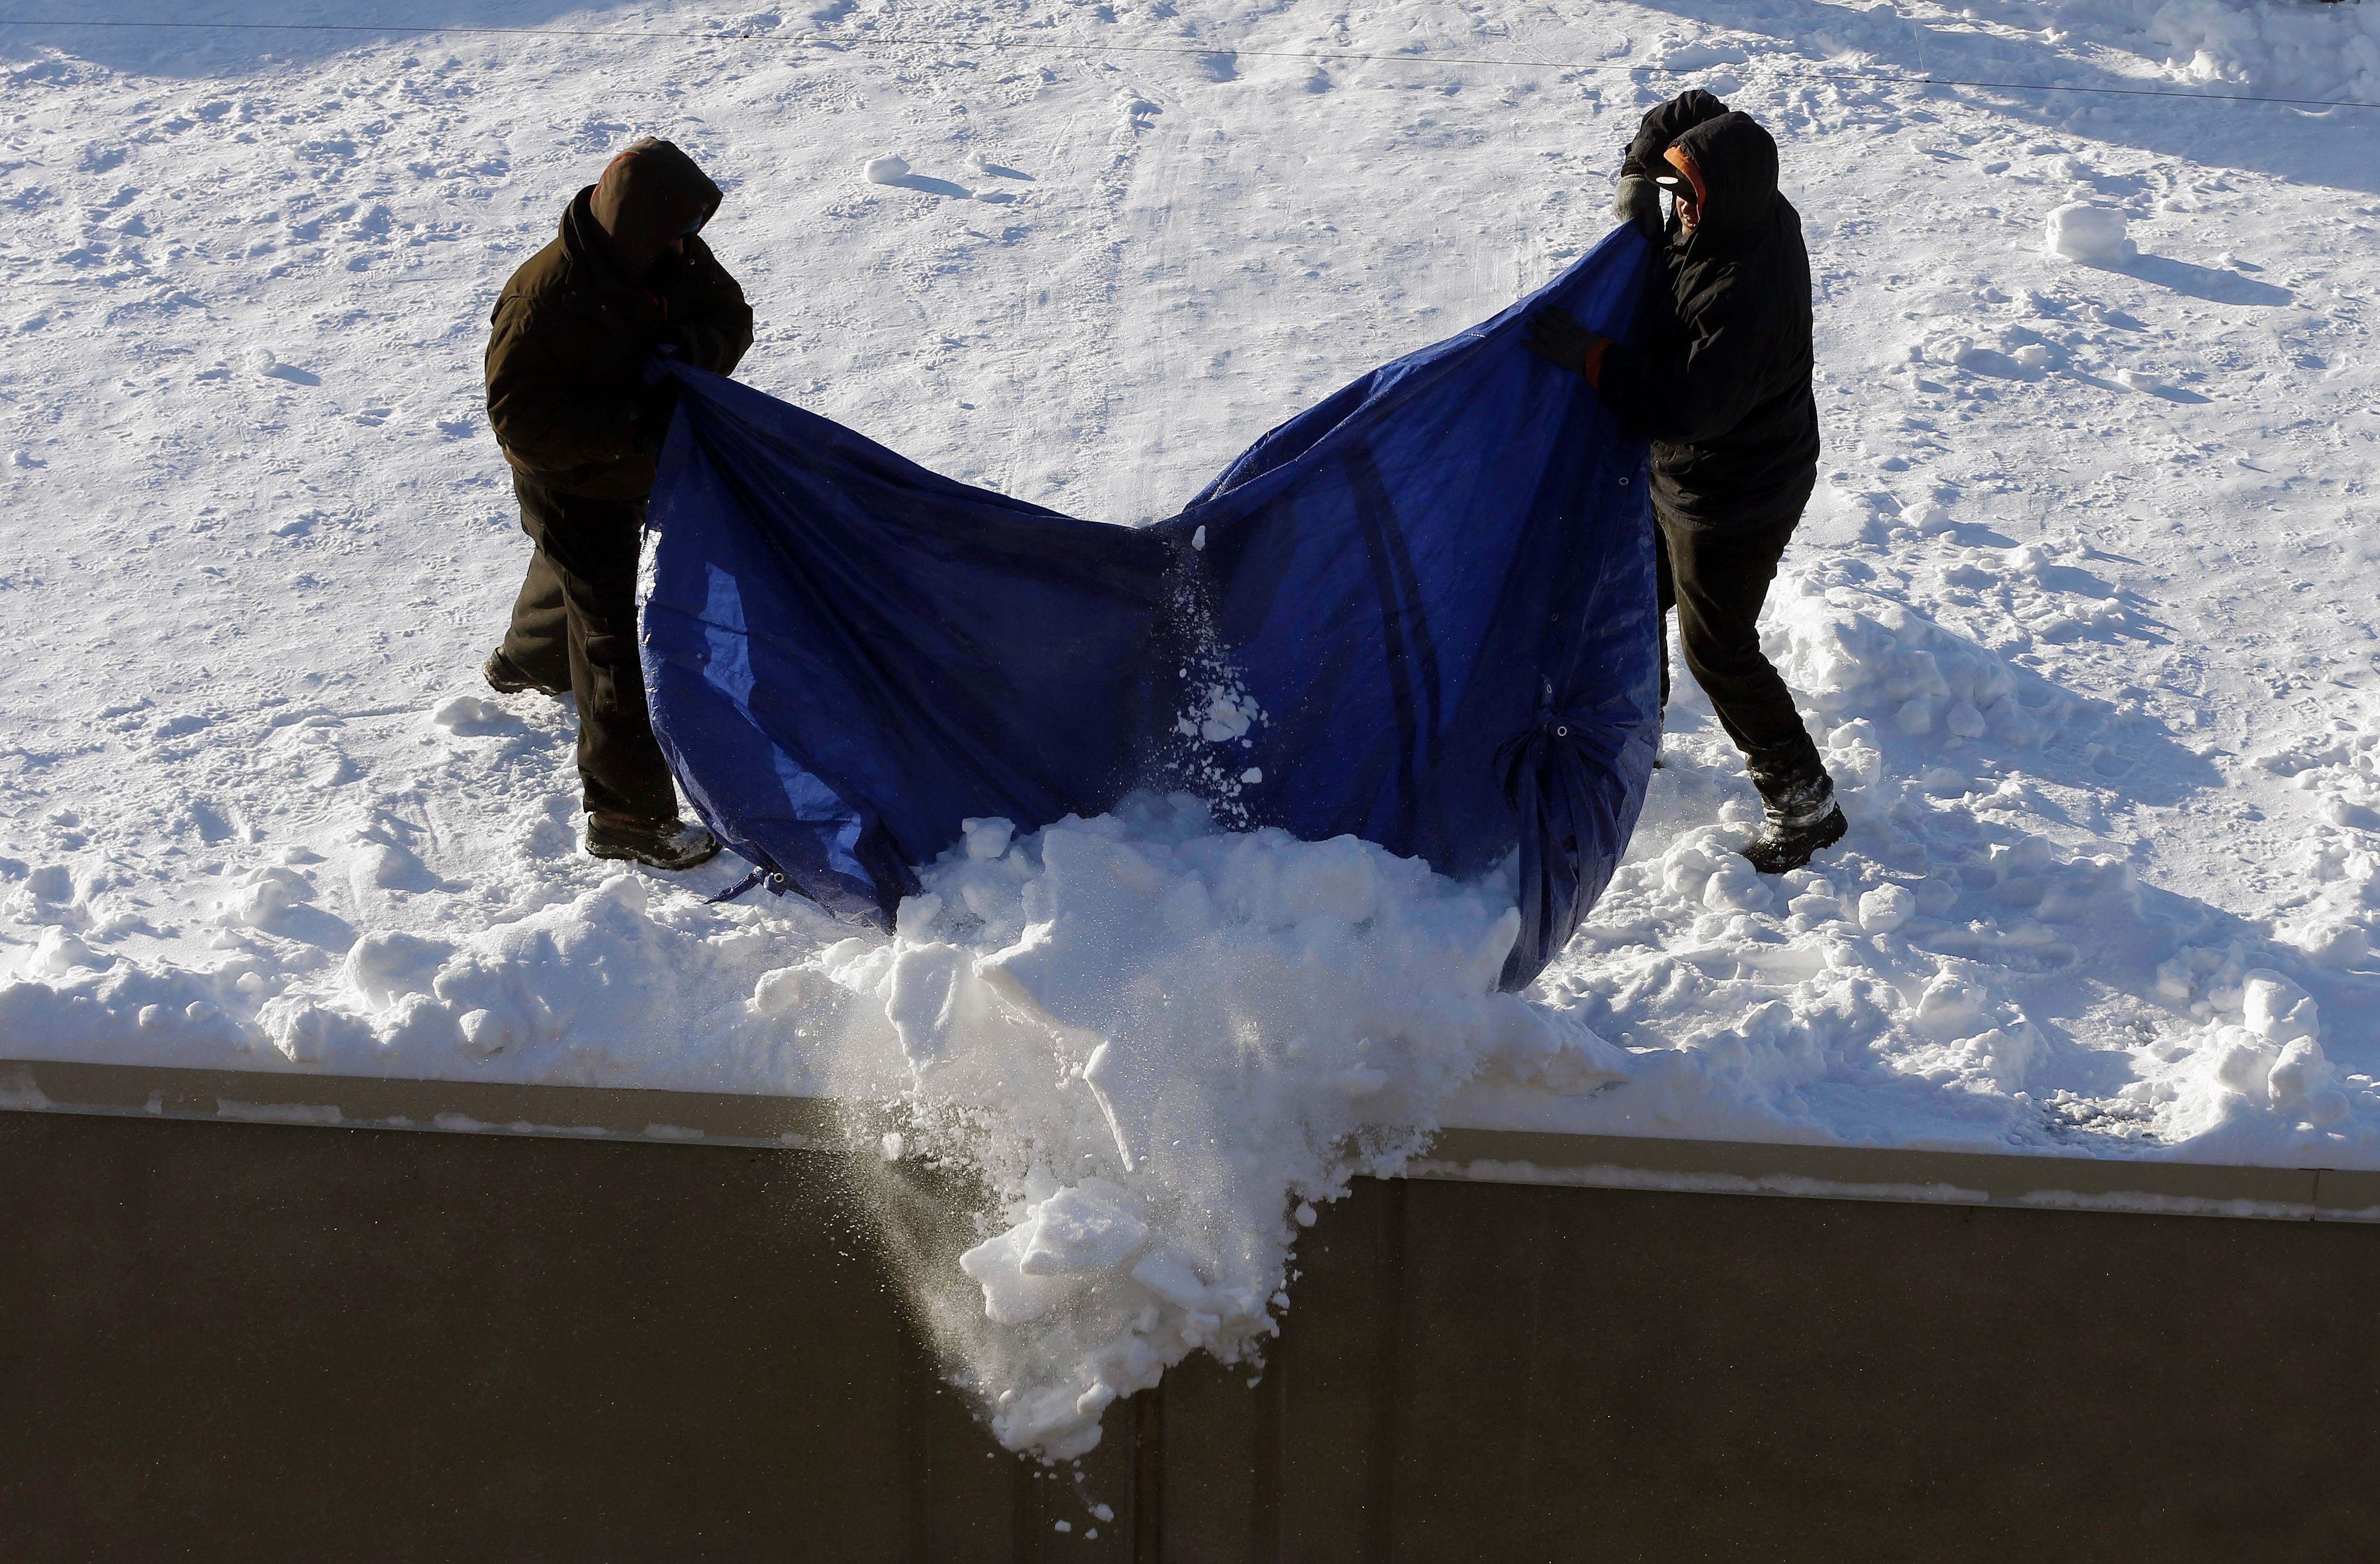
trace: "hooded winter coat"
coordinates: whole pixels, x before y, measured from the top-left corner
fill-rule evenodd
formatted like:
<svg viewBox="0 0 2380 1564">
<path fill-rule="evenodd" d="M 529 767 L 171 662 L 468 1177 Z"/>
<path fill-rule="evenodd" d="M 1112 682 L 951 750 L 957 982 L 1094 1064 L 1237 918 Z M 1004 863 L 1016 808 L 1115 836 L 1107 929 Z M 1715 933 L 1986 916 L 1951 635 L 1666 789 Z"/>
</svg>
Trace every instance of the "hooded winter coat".
<svg viewBox="0 0 2380 1564">
<path fill-rule="evenodd" d="M 1664 287 L 1652 287 L 1633 341 L 1606 350 L 1597 387 L 1615 415 L 1651 437 L 1654 503 L 1678 525 L 1718 532 L 1770 528 L 1799 516 L 1815 485 L 1820 440 L 1813 388 L 1813 318 L 1809 265 L 1797 211 L 1778 192 L 1778 150 L 1758 122 L 1697 89 L 1646 114 L 1622 171 L 1645 176 L 1668 171 L 1663 154 L 1674 145 L 1693 160 L 1705 189 L 1700 226 L 1687 233 L 1673 216 L 1660 263 Z"/>
<path fill-rule="evenodd" d="M 692 229 L 715 211 L 722 198 L 718 188 L 672 142 L 648 139 L 613 160 L 598 184 L 581 190 L 564 214 L 557 238 L 513 275 L 494 307 L 485 366 L 490 422 L 508 462 L 524 476 L 563 494 L 621 501 L 640 500 L 650 493 L 668 405 L 644 385 L 644 362 L 664 343 L 686 361 L 719 373 L 731 373 L 752 342 L 752 313 L 738 286 Z M 683 254 L 671 254 L 669 245 L 683 237 Z"/>
</svg>

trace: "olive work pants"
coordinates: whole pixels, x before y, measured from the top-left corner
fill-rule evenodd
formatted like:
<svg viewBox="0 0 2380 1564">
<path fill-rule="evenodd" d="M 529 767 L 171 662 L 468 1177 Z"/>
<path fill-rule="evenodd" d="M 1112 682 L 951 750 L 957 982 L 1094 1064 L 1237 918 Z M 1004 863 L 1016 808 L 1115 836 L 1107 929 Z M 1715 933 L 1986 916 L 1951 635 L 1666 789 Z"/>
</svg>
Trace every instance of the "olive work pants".
<svg viewBox="0 0 2380 1564">
<path fill-rule="evenodd" d="M 1656 511 L 1658 602 L 1665 617 L 1674 606 L 1686 666 L 1710 700 L 1724 730 L 1746 757 L 1748 772 L 1765 797 L 1815 779 L 1824 766 L 1787 686 L 1762 652 L 1756 625 L 1760 610 L 1799 517 L 1766 529 L 1716 532 L 1685 528 Z M 1661 699 L 1666 709 L 1670 685 L 1667 633 L 1662 637 Z"/>
<path fill-rule="evenodd" d="M 645 503 L 601 499 L 560 493 L 516 471 L 522 528 L 536 546 L 501 649 L 521 673 L 541 683 L 568 686 L 576 697 L 580 720 L 577 756 L 588 812 L 650 821 L 674 820 L 679 813 L 672 774 L 652 733 L 638 650 L 636 590 Z"/>
</svg>

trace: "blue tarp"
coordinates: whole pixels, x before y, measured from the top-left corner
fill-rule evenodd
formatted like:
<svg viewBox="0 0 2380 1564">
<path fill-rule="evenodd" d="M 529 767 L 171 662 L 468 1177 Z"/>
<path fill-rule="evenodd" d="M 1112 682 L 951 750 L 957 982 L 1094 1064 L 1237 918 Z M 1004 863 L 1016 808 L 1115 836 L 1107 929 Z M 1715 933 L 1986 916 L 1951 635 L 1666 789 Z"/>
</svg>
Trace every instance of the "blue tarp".
<svg viewBox="0 0 2380 1564">
<path fill-rule="evenodd" d="M 1228 824 L 1280 826 L 1307 840 L 1353 833 L 1461 878 L 1488 871 L 1517 850 L 1522 933 L 1503 978 L 1524 985 L 1557 953 L 1608 882 L 1633 830 L 1658 744 L 1658 617 L 1644 442 L 1624 435 L 1585 383 L 1524 348 L 1524 315 L 1555 303 L 1606 335 L 1625 335 L 1651 261 L 1646 242 L 1622 228 L 1548 287 L 1480 326 L 1378 369 L 1263 437 L 1172 519 L 1138 529 L 1083 520 L 942 478 L 832 422 L 722 378 L 672 365 L 685 390 L 662 454 L 649 521 L 660 533 L 642 647 L 656 733 L 700 815 L 735 852 L 840 915 L 880 923 L 971 817 L 1006 817 L 1026 832 L 1071 813 L 1099 814 L 1136 787 L 1207 791 Z M 1218 692 L 1259 715 L 1243 736 L 1209 741 L 1237 722 L 1204 727 Z"/>
</svg>

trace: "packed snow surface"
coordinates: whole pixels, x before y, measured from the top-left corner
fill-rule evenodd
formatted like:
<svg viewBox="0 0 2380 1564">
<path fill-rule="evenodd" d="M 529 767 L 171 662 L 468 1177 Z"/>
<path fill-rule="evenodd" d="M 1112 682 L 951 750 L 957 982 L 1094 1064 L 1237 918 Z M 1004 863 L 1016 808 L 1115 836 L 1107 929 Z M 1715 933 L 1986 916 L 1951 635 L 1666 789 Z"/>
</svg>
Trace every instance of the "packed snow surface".
<svg viewBox="0 0 2380 1564">
<path fill-rule="evenodd" d="M 919 1249 L 919 1296 L 1012 1444 L 1061 1453 L 1095 1437 L 1099 1410 L 1196 1347 L 1245 1357 L 1279 1320 L 1294 1231 L 1355 1170 L 1394 1171 L 1442 1124 L 2336 1167 L 2380 1166 L 2380 607 L 2374 599 L 2380 113 L 2231 101 L 2245 96 L 2380 102 L 2380 9 L 2180 0 L 1942 6 L 1379 4 L 838 2 L 793 11 L 485 0 L 466 21 L 539 34 L 0 29 L 0 502 L 10 523 L 0 598 L 0 1056 L 842 1096 L 868 1106 L 884 1175 L 964 1184 L 966 1229 Z M 729 192 L 707 234 L 760 311 L 747 377 L 964 480 L 1124 523 L 1168 513 L 1254 436 L 1367 368 L 1495 312 L 1599 238 L 1615 164 L 1642 109 L 1692 84 L 1718 92 L 1776 129 L 1816 280 L 1824 481 L 1772 597 L 1767 634 L 1842 786 L 1851 835 L 1806 872 L 1763 881 L 1729 851 L 1755 818 L 1739 760 L 1686 680 L 1633 852 L 1586 931 L 1526 996 L 1491 991 L 1507 921 L 1500 885 L 1458 886 L 1365 846 L 1236 832 L 1228 772 L 1200 803 L 1159 796 L 1029 836 L 978 822 L 885 939 L 767 897 L 708 906 L 739 866 L 651 877 L 583 857 L 567 708 L 477 681 L 527 556 L 481 408 L 479 360 L 493 294 L 608 156 L 644 133 L 683 143 Z M 205 20 L 382 24 L 357 0 L 223 0 Z M 1221 745 L 1254 717 L 1222 669 L 1184 739 Z M 2171 98 L 1924 86 L 1937 79 L 2169 92 Z M 121 0 L 115 17 L 192 20 L 151 0 Z"/>
</svg>

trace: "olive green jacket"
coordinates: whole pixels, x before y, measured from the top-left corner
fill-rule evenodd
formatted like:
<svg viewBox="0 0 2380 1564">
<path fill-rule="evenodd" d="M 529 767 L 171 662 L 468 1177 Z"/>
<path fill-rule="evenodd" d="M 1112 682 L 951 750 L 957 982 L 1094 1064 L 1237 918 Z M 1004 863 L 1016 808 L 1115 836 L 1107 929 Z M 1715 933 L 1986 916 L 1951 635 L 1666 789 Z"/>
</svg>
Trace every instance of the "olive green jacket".
<svg viewBox="0 0 2380 1564">
<path fill-rule="evenodd" d="M 512 275 L 494 307 L 485 364 L 489 419 L 507 461 L 521 473 L 561 492 L 623 501 L 649 495 L 671 397 L 644 385 L 645 361 L 666 342 L 682 360 L 716 373 L 730 373 L 752 343 L 753 314 L 738 286 L 698 237 L 686 237 L 683 256 L 663 259 L 639 284 L 625 275 L 590 208 L 593 186 L 578 194 L 562 220 L 558 237 Z"/>
</svg>

